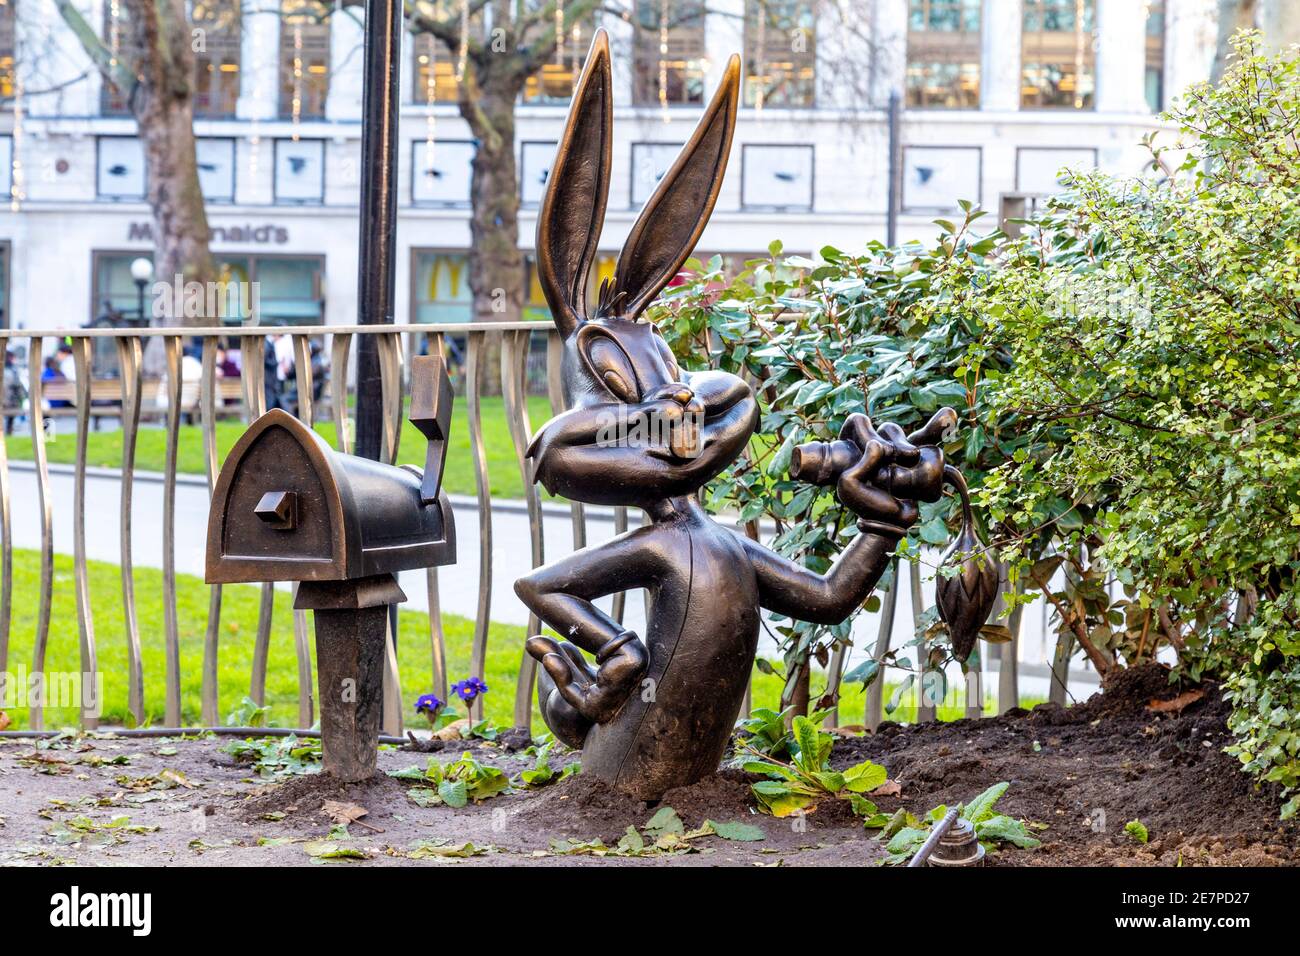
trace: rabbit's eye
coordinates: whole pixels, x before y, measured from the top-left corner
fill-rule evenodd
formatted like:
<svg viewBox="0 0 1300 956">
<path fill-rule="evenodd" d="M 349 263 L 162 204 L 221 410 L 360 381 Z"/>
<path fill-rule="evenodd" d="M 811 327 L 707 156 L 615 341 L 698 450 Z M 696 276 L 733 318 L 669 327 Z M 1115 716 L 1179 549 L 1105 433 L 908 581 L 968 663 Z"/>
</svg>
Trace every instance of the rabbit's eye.
<svg viewBox="0 0 1300 956">
<path fill-rule="evenodd" d="M 590 338 L 585 350 L 585 356 L 592 371 L 614 398 L 626 403 L 638 402 L 640 398 L 635 372 L 626 354 L 618 344 L 608 337 L 601 335 Z"/>
<path fill-rule="evenodd" d="M 680 373 L 675 356 L 667 343 L 656 328 L 654 338 L 662 358 L 669 381 L 680 381 Z"/>
</svg>

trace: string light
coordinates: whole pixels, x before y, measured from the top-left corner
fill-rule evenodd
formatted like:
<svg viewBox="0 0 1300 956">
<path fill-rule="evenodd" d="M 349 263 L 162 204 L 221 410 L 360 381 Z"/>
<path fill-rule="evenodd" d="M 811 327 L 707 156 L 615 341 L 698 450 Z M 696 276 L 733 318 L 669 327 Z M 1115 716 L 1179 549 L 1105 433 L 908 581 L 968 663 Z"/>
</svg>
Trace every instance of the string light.
<svg viewBox="0 0 1300 956">
<path fill-rule="evenodd" d="M 580 71 L 579 58 L 581 47 L 582 32 L 580 24 L 575 22 L 572 27 L 572 62 L 570 67 L 571 85 L 571 89 L 576 87 Z"/>
<path fill-rule="evenodd" d="M 13 83 L 13 122 L 11 148 L 11 166 L 10 211 L 18 212 L 25 197 L 24 184 L 24 173 L 21 157 L 21 152 L 24 135 L 23 116 L 23 78 L 19 72 L 15 71 Z"/>
<path fill-rule="evenodd" d="M 255 105 L 251 119 L 249 141 L 249 182 L 255 182 L 259 167 L 260 157 L 260 117 L 259 113 L 263 90 L 261 69 L 263 41 L 261 30 L 254 25 L 252 30 L 253 58 L 253 73 L 254 81 L 252 97 Z"/>
<path fill-rule="evenodd" d="M 293 33 L 293 70 L 292 119 L 292 142 L 298 142 L 301 117 L 302 97 L 303 62 L 302 58 L 303 40 L 301 22 L 295 18 Z"/>
<path fill-rule="evenodd" d="M 661 0 L 659 40 L 658 83 L 658 95 L 665 125 L 670 122 L 667 85 L 668 81 L 668 70 L 667 57 L 669 46 L 668 26 L 669 12 L 669 0 Z"/>
<path fill-rule="evenodd" d="M 765 65 L 766 45 L 766 26 L 767 14 L 766 5 L 762 0 L 758 0 L 757 23 L 756 56 L 757 62 L 755 66 L 756 79 L 755 90 L 755 111 L 761 113 L 764 107 L 766 87 Z"/>
<path fill-rule="evenodd" d="M 565 53 L 564 49 L 565 45 L 565 33 L 564 12 L 562 2 L 557 0 L 555 15 L 556 47 L 555 62 L 557 66 L 563 66 Z"/>
<path fill-rule="evenodd" d="M 456 78 L 458 83 L 463 82 L 466 76 L 468 57 L 470 9 L 469 0 L 462 0 L 461 13 L 461 30 Z"/>
<path fill-rule="evenodd" d="M 426 148 L 425 161 L 426 167 L 430 167 L 433 161 L 435 138 L 435 126 L 436 122 L 435 111 L 437 89 L 436 88 L 436 55 L 437 39 L 431 37 L 427 56 L 426 95 L 428 107 L 426 118 Z"/>
</svg>

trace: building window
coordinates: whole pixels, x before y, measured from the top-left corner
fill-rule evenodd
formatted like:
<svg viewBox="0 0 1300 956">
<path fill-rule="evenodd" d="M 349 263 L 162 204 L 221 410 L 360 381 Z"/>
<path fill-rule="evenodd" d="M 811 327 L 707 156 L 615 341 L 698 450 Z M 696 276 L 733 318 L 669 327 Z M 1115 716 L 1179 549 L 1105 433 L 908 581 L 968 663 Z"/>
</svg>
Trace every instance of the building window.
<svg viewBox="0 0 1300 956">
<path fill-rule="evenodd" d="M 981 202 L 982 182 L 982 149 L 978 147 L 934 147 L 906 146 L 903 157 L 903 213 L 947 212 L 958 208 L 962 199 L 977 205 Z"/>
<path fill-rule="evenodd" d="M 528 254 L 525 258 L 527 296 L 522 309 L 522 319 L 534 321 L 552 321 L 553 317 L 545 298 L 536 267 L 535 258 Z M 614 280 L 617 261 L 617 255 L 597 253 L 588 277 L 586 294 L 588 302 L 595 302 L 602 284 L 608 281 L 612 285 Z"/>
<path fill-rule="evenodd" d="M 1146 99 L 1153 113 L 1161 112 L 1164 108 L 1164 60 L 1165 56 L 1166 6 L 1164 0 L 1148 0 L 1145 30 L 1145 55 L 1146 59 L 1145 80 Z"/>
<path fill-rule="evenodd" d="M 1094 104 L 1095 78 L 1095 0 L 1024 0 L 1023 14 L 1021 106 L 1027 108 L 1093 109 Z"/>
<path fill-rule="evenodd" d="M 456 64 L 443 43 L 431 34 L 424 32 L 413 35 L 414 74 L 413 79 L 412 102 L 418 104 L 443 103 L 457 103 Z"/>
<path fill-rule="evenodd" d="M 5 0 L 0 5 L 0 100 L 11 99 L 14 94 L 16 42 L 15 21 L 15 6 L 18 0 Z"/>
<path fill-rule="evenodd" d="M 745 105 L 756 107 L 812 107 L 815 102 L 815 78 L 814 15 L 811 5 L 805 0 L 747 0 L 745 24 Z"/>
<path fill-rule="evenodd" d="M 0 206 L 4 205 L 11 198 L 13 182 L 12 177 L 13 139 L 11 135 L 5 134 L 0 136 Z"/>
<path fill-rule="evenodd" d="M 199 181 L 204 200 L 213 203 L 230 203 L 235 201 L 235 140 L 231 138 L 197 138 L 195 142 Z"/>
<path fill-rule="evenodd" d="M 142 142 L 137 137 L 113 136 L 100 136 L 97 141 L 97 196 L 101 199 L 115 201 L 138 201 L 144 199 L 146 188 L 145 160 Z"/>
<path fill-rule="evenodd" d="M 10 276 L 11 244 L 6 240 L 0 240 L 0 328 L 8 328 L 12 327 L 9 304 Z"/>
<path fill-rule="evenodd" d="M 195 0 L 191 9 L 191 21 L 194 28 L 203 30 L 203 48 L 195 50 L 196 81 L 194 91 L 194 112 L 197 117 L 221 118 L 234 116 L 240 88 L 241 16 L 239 0 Z"/>
<path fill-rule="evenodd" d="M 275 141 L 274 196 L 277 203 L 309 204 L 324 202 L 324 141 L 319 139 L 305 140 L 280 139 Z"/>
<path fill-rule="evenodd" d="M 977 109 L 980 103 L 981 61 L 981 0 L 910 0 L 907 44 L 906 105 L 913 108 Z"/>
<path fill-rule="evenodd" d="M 318 0 L 283 0 L 280 37 L 280 115 L 292 120 L 324 118 L 330 78 L 330 6 Z"/>
<path fill-rule="evenodd" d="M 520 161 L 520 201 L 526 207 L 534 207 L 540 205 L 545 193 L 546 186 L 555 156 L 557 143 L 553 141 L 530 141 L 521 144 Z"/>
<path fill-rule="evenodd" d="M 778 145 L 744 144 L 742 148 L 742 165 L 741 204 L 744 209 L 765 209 L 785 211 L 811 211 L 814 203 L 814 147 L 810 145 Z"/>
<path fill-rule="evenodd" d="M 563 21 L 562 12 L 555 26 L 561 29 L 561 39 L 557 44 L 555 53 L 549 62 L 543 64 L 541 70 L 528 78 L 522 96 L 523 102 L 531 104 L 562 104 L 568 102 L 582 68 L 595 27 L 594 13 L 572 22 Z"/>
<path fill-rule="evenodd" d="M 476 149 L 472 141 L 428 140 L 413 140 L 412 145 L 412 168 L 411 200 L 413 204 L 452 207 L 469 207 L 472 164 Z"/>
<path fill-rule="evenodd" d="M 697 104 L 704 103 L 705 43 L 705 6 L 700 0 L 638 0 L 634 17 L 633 82 L 633 104 L 639 106 Z"/>
<path fill-rule="evenodd" d="M 103 4 L 103 41 L 111 57 L 132 72 L 136 69 L 140 52 L 129 24 L 129 15 L 127 6 L 119 0 L 106 0 Z M 112 84 L 106 81 L 101 84 L 101 114 L 107 116 L 130 116 L 129 90 L 119 90 Z"/>
<path fill-rule="evenodd" d="M 460 253 L 415 249 L 413 253 L 412 284 L 412 323 L 452 323 L 469 322 L 472 317 L 472 295 L 469 285 L 469 269 L 467 256 Z"/>
</svg>

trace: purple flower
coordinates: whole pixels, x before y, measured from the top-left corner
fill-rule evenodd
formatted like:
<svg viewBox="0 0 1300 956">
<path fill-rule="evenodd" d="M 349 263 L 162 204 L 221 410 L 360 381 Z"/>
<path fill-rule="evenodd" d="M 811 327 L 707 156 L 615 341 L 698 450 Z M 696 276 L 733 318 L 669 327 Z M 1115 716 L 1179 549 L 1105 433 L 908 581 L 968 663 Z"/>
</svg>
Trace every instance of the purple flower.
<svg viewBox="0 0 1300 956">
<path fill-rule="evenodd" d="M 440 710 L 444 707 L 444 702 L 433 694 L 426 694 L 421 696 L 417 699 L 415 709 L 417 713 L 427 714 L 431 718 L 435 717 Z"/>
<path fill-rule="evenodd" d="M 471 677 L 455 684 L 451 688 L 451 692 L 460 698 L 464 703 L 469 703 L 488 691 L 486 684 L 479 677 Z"/>
</svg>

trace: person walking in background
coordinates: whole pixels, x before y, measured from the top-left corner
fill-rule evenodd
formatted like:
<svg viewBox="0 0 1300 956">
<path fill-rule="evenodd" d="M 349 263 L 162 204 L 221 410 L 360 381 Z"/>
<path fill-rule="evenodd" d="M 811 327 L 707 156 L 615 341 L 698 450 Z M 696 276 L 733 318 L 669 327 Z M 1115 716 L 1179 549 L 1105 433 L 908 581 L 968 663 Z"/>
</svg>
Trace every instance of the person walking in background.
<svg viewBox="0 0 1300 956">
<path fill-rule="evenodd" d="M 68 377 L 62 371 L 58 354 L 45 357 L 41 377 L 42 384 L 66 382 Z M 73 406 L 71 402 L 63 399 L 50 399 L 47 404 L 51 408 L 64 408 Z"/>
<path fill-rule="evenodd" d="M 7 410 L 21 410 L 27 398 L 27 392 L 17 362 L 15 353 L 6 348 L 4 358 L 3 385 L 3 405 Z M 16 415 L 5 415 L 5 434 L 12 434 Z"/>
</svg>

